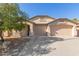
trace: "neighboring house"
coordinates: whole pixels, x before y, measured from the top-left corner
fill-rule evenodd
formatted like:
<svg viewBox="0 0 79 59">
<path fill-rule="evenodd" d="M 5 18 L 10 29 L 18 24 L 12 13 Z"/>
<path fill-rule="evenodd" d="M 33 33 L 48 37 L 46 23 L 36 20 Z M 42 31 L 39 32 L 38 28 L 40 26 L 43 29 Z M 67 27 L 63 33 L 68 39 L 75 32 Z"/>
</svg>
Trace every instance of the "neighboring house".
<svg viewBox="0 0 79 59">
<path fill-rule="evenodd" d="M 79 28 L 78 23 L 72 21 L 67 19 L 68 18 L 62 18 L 56 19 L 49 16 L 44 16 L 40 15 L 42 16 L 37 16 L 33 17 L 29 20 L 28 20 L 25 22 L 23 22 L 27 24 L 27 25 L 25 29 L 23 29 L 20 33 L 19 31 L 15 33 L 13 32 L 14 33 L 13 36 L 14 34 L 17 38 L 17 36 L 20 37 L 33 36 L 59 36 L 63 37 L 67 36 L 71 37 L 74 36 L 72 37 L 77 36 L 79 36 Z"/>
</svg>

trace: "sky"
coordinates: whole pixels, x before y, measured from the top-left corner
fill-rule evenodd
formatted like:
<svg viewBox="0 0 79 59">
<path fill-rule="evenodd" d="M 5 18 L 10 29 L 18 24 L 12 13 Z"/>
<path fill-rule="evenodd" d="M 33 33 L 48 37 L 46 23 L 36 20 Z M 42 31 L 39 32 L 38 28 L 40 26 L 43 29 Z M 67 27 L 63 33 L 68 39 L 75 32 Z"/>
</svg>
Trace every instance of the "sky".
<svg viewBox="0 0 79 59">
<path fill-rule="evenodd" d="M 25 12 L 29 15 L 30 18 L 34 16 L 41 15 L 46 15 L 50 16 L 54 18 L 71 18 L 69 19 L 73 18 L 71 19 L 76 18 L 78 18 L 79 20 L 79 3 L 24 3 L 22 4 L 23 3 L 19 4 L 21 10 Z"/>
</svg>

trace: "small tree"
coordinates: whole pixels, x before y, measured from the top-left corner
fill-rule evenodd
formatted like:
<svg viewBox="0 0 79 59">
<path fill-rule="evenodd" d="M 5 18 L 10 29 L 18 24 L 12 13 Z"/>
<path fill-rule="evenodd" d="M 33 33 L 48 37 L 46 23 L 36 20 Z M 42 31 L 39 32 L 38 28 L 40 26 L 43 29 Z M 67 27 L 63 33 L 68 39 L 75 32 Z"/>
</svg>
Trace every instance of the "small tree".
<svg viewBox="0 0 79 59">
<path fill-rule="evenodd" d="M 6 4 L 0 4 L 0 33 L 1 41 L 4 41 L 3 37 L 2 32 L 8 30 L 6 31 L 11 31 L 12 29 L 17 30 L 21 30 L 26 27 L 25 26 L 23 23 L 23 21 L 24 21 L 28 18 L 26 14 L 20 10 L 19 6 L 17 5 L 19 4 L 4 3 Z"/>
</svg>

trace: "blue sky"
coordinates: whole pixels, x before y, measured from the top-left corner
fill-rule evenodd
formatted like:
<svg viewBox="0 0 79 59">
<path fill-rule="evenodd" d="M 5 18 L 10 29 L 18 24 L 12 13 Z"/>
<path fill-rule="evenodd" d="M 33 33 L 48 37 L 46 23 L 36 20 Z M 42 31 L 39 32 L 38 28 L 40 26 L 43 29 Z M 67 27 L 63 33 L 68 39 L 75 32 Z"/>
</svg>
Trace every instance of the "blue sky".
<svg viewBox="0 0 79 59">
<path fill-rule="evenodd" d="M 19 5 L 21 9 L 22 10 L 26 12 L 29 16 L 30 18 L 37 15 L 46 15 L 50 16 L 54 18 L 78 18 L 79 20 L 79 4 L 77 3 L 22 3 L 24 4 L 19 4 Z"/>
</svg>

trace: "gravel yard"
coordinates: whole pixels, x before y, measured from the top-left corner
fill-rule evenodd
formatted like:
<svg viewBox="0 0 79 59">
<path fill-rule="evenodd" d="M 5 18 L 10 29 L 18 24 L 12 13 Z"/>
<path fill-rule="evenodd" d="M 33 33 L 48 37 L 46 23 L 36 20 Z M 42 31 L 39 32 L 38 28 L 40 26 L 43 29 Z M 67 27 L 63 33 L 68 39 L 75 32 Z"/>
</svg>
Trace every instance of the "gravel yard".
<svg viewBox="0 0 79 59">
<path fill-rule="evenodd" d="M 17 38 L 19 39 L 15 38 L 17 39 L 11 39 L 5 40 L 4 44 L 4 48 L 3 46 L 1 47 L 0 48 L 0 56 L 17 56 L 21 51 L 24 47 L 26 42 L 29 42 L 30 39 L 28 38 L 19 38 L 21 39 Z"/>
<path fill-rule="evenodd" d="M 67 38 L 63 39 L 65 38 L 55 37 L 29 37 L 31 38 L 19 39 L 11 41 L 7 41 L 8 43 L 8 47 L 5 52 L 2 52 L 2 50 L 0 50 L 0 55 L 5 56 L 3 55 L 8 56 L 77 56 L 78 55 L 79 57 L 79 38 Z"/>
</svg>

